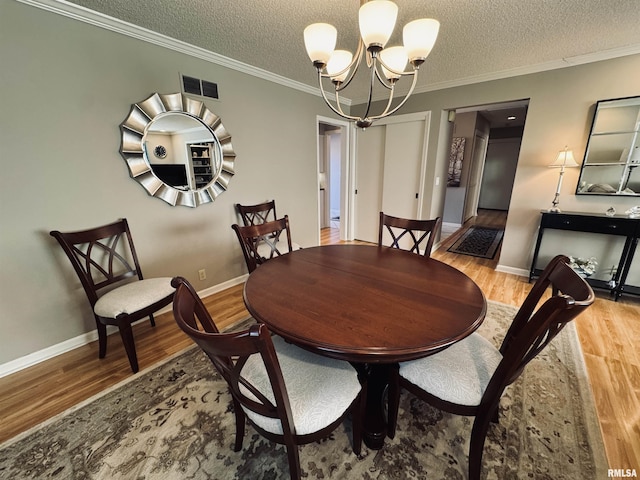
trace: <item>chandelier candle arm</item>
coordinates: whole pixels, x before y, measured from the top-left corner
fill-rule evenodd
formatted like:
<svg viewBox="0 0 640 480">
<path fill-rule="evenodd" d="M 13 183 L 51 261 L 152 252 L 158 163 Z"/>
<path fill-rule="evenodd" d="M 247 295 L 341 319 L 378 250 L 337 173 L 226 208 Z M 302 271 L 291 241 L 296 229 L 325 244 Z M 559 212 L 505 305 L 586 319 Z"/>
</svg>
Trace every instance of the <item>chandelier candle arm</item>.
<svg viewBox="0 0 640 480">
<path fill-rule="evenodd" d="M 307 53 L 318 72 L 318 83 L 323 98 L 333 112 L 344 118 L 355 121 L 358 127 L 365 128 L 371 125 L 372 121 L 391 115 L 406 103 L 416 86 L 419 66 L 423 63 L 435 45 L 440 25 L 437 20 L 427 18 L 414 20 L 403 27 L 403 46 L 384 48 L 393 32 L 398 14 L 398 6 L 391 0 L 360 0 L 359 15 L 360 38 L 355 56 L 345 50 L 335 50 L 337 39 L 337 30 L 332 25 L 324 23 L 310 24 L 304 31 L 304 40 Z M 340 105 L 338 92 L 344 90 L 352 81 L 364 57 L 370 71 L 368 96 L 364 115 L 360 117 L 345 114 Z M 374 87 L 377 79 L 378 84 L 389 90 L 389 98 L 386 106 L 382 112 L 376 115 L 370 115 Z M 391 108 L 394 98 L 395 86 L 399 79 L 409 75 L 414 77 L 409 91 L 395 107 Z M 328 99 L 323 84 L 323 79 L 330 79 L 334 86 L 337 105 L 332 105 Z M 413 71 L 405 71 L 407 62 L 412 63 Z"/>
<path fill-rule="evenodd" d="M 401 108 L 406 102 L 414 90 L 417 83 L 417 75 L 413 76 L 413 81 L 409 91 L 402 101 L 391 110 L 389 108 L 392 102 L 393 98 L 392 92 L 390 97 L 386 108 L 380 115 L 374 116 L 369 117 L 369 121 L 372 122 L 379 119 L 393 114 Z"/>
</svg>

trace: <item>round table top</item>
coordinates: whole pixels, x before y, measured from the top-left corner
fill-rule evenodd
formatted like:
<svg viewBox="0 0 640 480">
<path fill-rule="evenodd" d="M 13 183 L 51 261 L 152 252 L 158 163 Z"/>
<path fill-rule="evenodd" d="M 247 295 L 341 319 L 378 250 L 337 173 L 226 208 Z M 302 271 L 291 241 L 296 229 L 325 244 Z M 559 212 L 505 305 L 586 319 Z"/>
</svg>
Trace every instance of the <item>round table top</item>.
<svg viewBox="0 0 640 480">
<path fill-rule="evenodd" d="M 257 321 L 267 324 L 270 330 L 298 345 L 326 356 L 362 363 L 391 363 L 423 357 L 436 352 L 464 338 L 479 327 L 486 313 L 486 300 L 480 288 L 462 272 L 437 260 L 392 248 L 363 245 L 332 245 L 301 249 L 269 260 L 251 273 L 244 287 L 244 299 L 247 308 Z"/>
</svg>

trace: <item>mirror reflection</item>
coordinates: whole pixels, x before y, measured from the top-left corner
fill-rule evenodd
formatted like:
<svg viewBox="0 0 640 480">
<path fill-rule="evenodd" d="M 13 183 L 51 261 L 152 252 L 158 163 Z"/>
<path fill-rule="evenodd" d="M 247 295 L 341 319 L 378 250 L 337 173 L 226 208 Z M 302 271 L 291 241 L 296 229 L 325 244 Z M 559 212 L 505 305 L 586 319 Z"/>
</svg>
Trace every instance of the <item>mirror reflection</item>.
<svg viewBox="0 0 640 480">
<path fill-rule="evenodd" d="M 173 206 L 195 207 L 212 202 L 227 189 L 234 172 L 235 154 L 231 141 L 231 136 L 218 116 L 208 109 L 203 102 L 179 93 L 165 94 L 154 93 L 146 99 L 132 105 L 129 113 L 120 126 L 122 136 L 120 152 L 128 167 L 130 175 L 151 195 L 164 201 Z"/>
<path fill-rule="evenodd" d="M 611 195 L 640 196 L 640 173 L 637 169 L 640 165 L 640 97 L 625 98 L 599 101 L 596 105 L 596 109 L 578 184 L 576 193 L 590 195 Z"/>
<path fill-rule="evenodd" d="M 205 187 L 214 180 L 221 168 L 222 154 L 220 146 L 210 129 L 198 120 L 184 113 L 168 112 L 157 117 L 148 125 L 143 139 L 145 155 L 154 174 L 165 183 L 180 190 L 200 189 Z"/>
</svg>

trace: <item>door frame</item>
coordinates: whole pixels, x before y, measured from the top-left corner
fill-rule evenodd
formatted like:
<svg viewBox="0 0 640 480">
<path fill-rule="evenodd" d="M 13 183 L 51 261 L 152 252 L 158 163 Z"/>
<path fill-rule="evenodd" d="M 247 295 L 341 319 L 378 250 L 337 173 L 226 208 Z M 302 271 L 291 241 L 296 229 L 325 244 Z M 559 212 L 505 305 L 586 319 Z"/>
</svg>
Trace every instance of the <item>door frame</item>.
<svg viewBox="0 0 640 480">
<path fill-rule="evenodd" d="M 429 150 L 429 137 L 432 127 L 431 120 L 432 112 L 431 110 L 417 112 L 400 115 L 396 115 L 377 120 L 371 128 L 411 122 L 424 122 L 424 129 L 422 134 L 421 145 L 418 191 L 418 196 L 416 210 L 416 218 L 423 218 L 425 192 L 427 185 L 427 158 Z M 357 174 L 359 153 L 355 152 L 353 158 L 354 167 L 352 177 L 354 186 L 350 189 L 353 207 L 352 226 L 352 238 L 355 238 L 356 215 L 357 207 L 356 203 L 358 200 L 355 191 L 358 186 L 356 183 L 358 178 Z M 381 189 L 380 196 L 381 203 L 383 193 Z M 357 139 L 354 139 L 354 143 L 357 147 Z M 381 174 L 384 176 L 384 166 Z"/>
<path fill-rule="evenodd" d="M 327 124 L 341 128 L 341 149 L 340 202 L 340 240 L 353 240 L 353 216 L 354 212 L 353 207 L 354 200 L 353 196 L 354 172 L 353 158 L 355 158 L 355 127 L 353 123 L 343 120 L 321 116 L 316 116 L 316 168 L 317 186 L 316 190 L 317 212 L 317 241 L 320 246 L 321 229 L 320 180 L 320 165 L 322 160 L 320 154 L 321 152 L 318 133 L 320 124 Z"/>
</svg>

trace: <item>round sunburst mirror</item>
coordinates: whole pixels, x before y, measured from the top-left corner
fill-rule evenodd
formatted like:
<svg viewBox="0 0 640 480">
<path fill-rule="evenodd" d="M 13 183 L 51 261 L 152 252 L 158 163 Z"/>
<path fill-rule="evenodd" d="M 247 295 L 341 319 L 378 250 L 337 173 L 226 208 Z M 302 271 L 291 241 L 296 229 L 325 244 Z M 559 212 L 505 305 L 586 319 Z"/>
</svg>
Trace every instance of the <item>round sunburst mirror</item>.
<svg viewBox="0 0 640 480">
<path fill-rule="evenodd" d="M 221 119 L 207 108 L 203 102 L 189 98 L 180 93 L 163 95 L 155 93 L 143 101 L 132 105 L 130 113 L 120 126 L 122 137 L 120 152 L 128 166 L 131 177 L 140 183 L 150 195 L 161 199 L 173 206 L 178 205 L 193 207 L 214 201 L 218 195 L 225 191 L 234 172 L 235 155 L 231 142 L 231 137 L 222 124 Z"/>
</svg>

